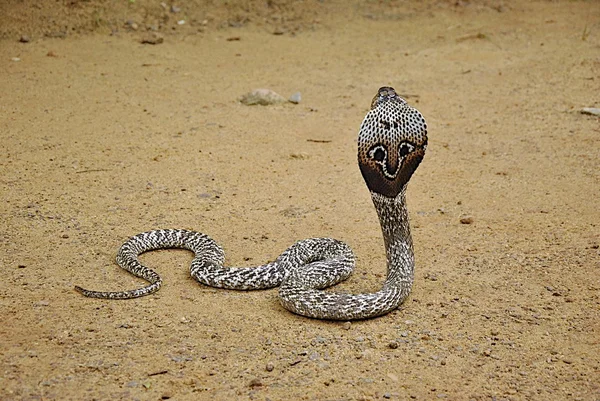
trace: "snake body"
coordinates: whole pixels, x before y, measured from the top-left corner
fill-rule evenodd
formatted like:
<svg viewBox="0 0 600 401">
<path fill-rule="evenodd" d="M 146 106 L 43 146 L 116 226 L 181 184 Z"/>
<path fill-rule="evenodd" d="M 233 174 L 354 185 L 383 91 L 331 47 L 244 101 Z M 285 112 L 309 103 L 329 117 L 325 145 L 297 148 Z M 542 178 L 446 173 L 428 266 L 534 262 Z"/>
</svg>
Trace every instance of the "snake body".
<svg viewBox="0 0 600 401">
<path fill-rule="evenodd" d="M 230 268 L 224 266 L 224 253 L 221 247 L 207 235 L 193 231 L 173 229 L 152 230 L 133 236 L 120 247 L 116 260 L 120 267 L 151 283 L 143 288 L 126 291 L 112 292 L 91 291 L 76 286 L 75 289 L 87 297 L 109 299 L 129 299 L 147 295 L 159 290 L 163 282 L 156 272 L 140 263 L 137 257 L 142 253 L 163 248 L 185 248 L 195 253 L 191 266 L 191 274 L 197 281 L 208 286 L 239 290 L 249 290 L 279 287 L 280 302 L 287 309 L 297 314 L 320 319 L 343 320 L 363 319 L 383 315 L 397 308 L 409 295 L 414 279 L 414 255 L 405 196 L 407 183 L 423 158 L 427 144 L 427 125 L 421 113 L 409 105 L 390 87 L 381 87 L 372 101 L 371 106 L 361 125 L 358 138 L 358 161 L 361 172 L 369 189 L 382 229 L 387 260 L 387 275 L 382 289 L 374 293 L 348 294 L 322 290 L 348 278 L 354 269 L 355 259 L 353 252 L 345 243 L 329 238 L 314 238 L 298 241 L 282 253 L 275 261 L 256 267 Z"/>
</svg>

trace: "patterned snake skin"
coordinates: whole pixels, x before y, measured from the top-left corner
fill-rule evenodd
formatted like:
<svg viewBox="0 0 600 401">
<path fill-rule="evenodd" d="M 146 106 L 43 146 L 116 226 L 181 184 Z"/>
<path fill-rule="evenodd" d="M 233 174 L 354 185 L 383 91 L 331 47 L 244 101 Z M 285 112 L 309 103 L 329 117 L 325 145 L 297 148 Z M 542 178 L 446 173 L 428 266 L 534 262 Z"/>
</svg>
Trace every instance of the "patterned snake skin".
<svg viewBox="0 0 600 401">
<path fill-rule="evenodd" d="M 405 189 L 410 178 L 423 158 L 427 144 L 427 127 L 423 116 L 398 96 L 393 88 L 381 87 L 372 102 L 370 110 L 362 122 L 358 139 L 358 160 L 360 169 L 370 192 L 382 229 L 387 259 L 387 277 L 381 290 L 374 293 L 353 294 L 337 293 L 322 290 L 347 279 L 354 269 L 355 258 L 350 248 L 342 242 L 328 238 L 315 238 L 298 241 L 279 256 L 275 261 L 258 267 L 236 268 L 224 268 L 224 253 L 221 247 L 205 234 L 184 230 L 155 230 L 135 235 L 120 247 L 116 260 L 119 265 L 136 276 L 147 280 L 150 284 L 140 289 L 118 292 L 97 292 L 74 287 L 86 297 L 110 299 L 128 299 L 147 295 L 161 288 L 162 280 L 158 274 L 138 261 L 138 255 L 148 251 L 166 248 L 185 248 L 195 253 L 191 266 L 191 275 L 202 284 L 215 287 L 239 290 L 265 289 L 279 286 L 280 303 L 291 312 L 314 318 L 338 320 L 365 319 L 385 314 L 397 308 L 410 293 L 414 277 L 414 254 L 405 199 Z"/>
</svg>

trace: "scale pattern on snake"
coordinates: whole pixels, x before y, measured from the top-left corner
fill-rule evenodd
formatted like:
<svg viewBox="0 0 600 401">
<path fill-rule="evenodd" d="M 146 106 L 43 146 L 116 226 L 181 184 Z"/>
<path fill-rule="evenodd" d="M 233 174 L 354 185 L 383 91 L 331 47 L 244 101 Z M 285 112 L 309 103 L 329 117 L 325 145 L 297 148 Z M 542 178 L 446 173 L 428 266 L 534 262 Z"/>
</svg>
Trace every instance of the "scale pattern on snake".
<svg viewBox="0 0 600 401">
<path fill-rule="evenodd" d="M 144 296 L 159 290 L 163 282 L 158 274 L 138 261 L 138 255 L 148 251 L 166 248 L 185 248 L 195 253 L 191 266 L 191 274 L 197 281 L 208 286 L 239 290 L 265 289 L 279 286 L 280 303 L 291 312 L 313 318 L 339 320 L 365 319 L 385 314 L 397 308 L 408 296 L 414 280 L 414 255 L 405 196 L 406 186 L 424 156 L 427 144 L 427 125 L 421 113 L 409 105 L 390 87 L 381 87 L 371 103 L 371 108 L 363 120 L 358 137 L 358 161 L 360 169 L 371 195 L 382 229 L 387 261 L 387 275 L 382 289 L 374 293 L 348 294 L 322 290 L 348 278 L 354 269 L 355 256 L 345 243 L 329 238 L 315 238 L 298 241 L 282 253 L 275 261 L 256 267 L 224 268 L 224 253 L 221 247 L 207 235 L 189 230 L 164 229 L 145 232 L 131 238 L 120 247 L 116 260 L 119 265 L 136 276 L 146 280 L 151 284 L 139 289 L 115 292 L 100 292 L 74 287 L 86 297 L 110 299 L 127 299 Z"/>
</svg>

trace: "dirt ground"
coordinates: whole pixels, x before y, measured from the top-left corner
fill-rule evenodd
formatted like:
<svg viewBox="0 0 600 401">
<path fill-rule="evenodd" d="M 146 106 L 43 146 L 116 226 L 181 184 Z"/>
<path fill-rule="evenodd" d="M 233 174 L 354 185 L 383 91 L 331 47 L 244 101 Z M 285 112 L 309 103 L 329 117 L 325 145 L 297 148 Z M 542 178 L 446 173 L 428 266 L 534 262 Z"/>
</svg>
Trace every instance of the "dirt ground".
<svg viewBox="0 0 600 401">
<path fill-rule="evenodd" d="M 582 107 L 600 107 L 600 4 L 596 1 L 501 1 L 261 2 L 164 4 L 141 1 L 92 1 L 39 2 L 14 0 L 0 5 L 0 185 L 1 191 L 0 260 L 0 400 L 377 400 L 600 400 L 600 119 L 579 113 Z M 377 291 L 383 280 L 385 258 L 378 221 L 356 163 L 356 135 L 376 89 L 391 85 L 424 114 L 430 128 L 427 155 L 407 188 L 417 263 L 415 284 L 410 300 L 388 316 L 347 324 L 297 317 L 279 306 L 276 290 L 239 292 L 200 286 L 187 274 L 192 255 L 184 251 L 156 251 L 141 258 L 163 275 L 165 284 L 157 294 L 129 301 L 88 300 L 73 290 L 75 284 L 98 290 L 132 289 L 144 284 L 113 264 L 115 251 L 128 236 L 153 228 L 188 228 L 208 233 L 225 247 L 229 264 L 250 266 L 272 260 L 297 239 L 327 235 L 349 242 L 358 256 L 357 272 L 336 290 L 355 292 Z M 303 98 L 299 105 L 244 106 L 237 99 L 253 88 L 269 88 L 287 97 L 298 90 Z M 139 43 L 148 35 L 162 35 L 162 45 Z M 469 215 L 473 223 L 460 224 Z"/>
</svg>

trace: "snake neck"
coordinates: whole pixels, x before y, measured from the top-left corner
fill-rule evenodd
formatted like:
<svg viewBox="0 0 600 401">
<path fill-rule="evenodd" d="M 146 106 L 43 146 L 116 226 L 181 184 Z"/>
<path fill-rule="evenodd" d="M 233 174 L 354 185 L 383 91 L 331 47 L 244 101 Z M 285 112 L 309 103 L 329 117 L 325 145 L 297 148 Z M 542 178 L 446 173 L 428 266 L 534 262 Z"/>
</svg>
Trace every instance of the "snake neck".
<svg viewBox="0 0 600 401">
<path fill-rule="evenodd" d="M 384 243 L 386 251 L 387 263 L 387 277 L 385 283 L 385 287 L 399 287 L 406 291 L 410 291 L 413 282 L 414 274 L 414 255 L 413 246 L 406 204 L 405 187 L 393 198 L 384 196 L 378 193 L 371 191 L 372 200 L 377 211 L 383 235 Z"/>
</svg>

